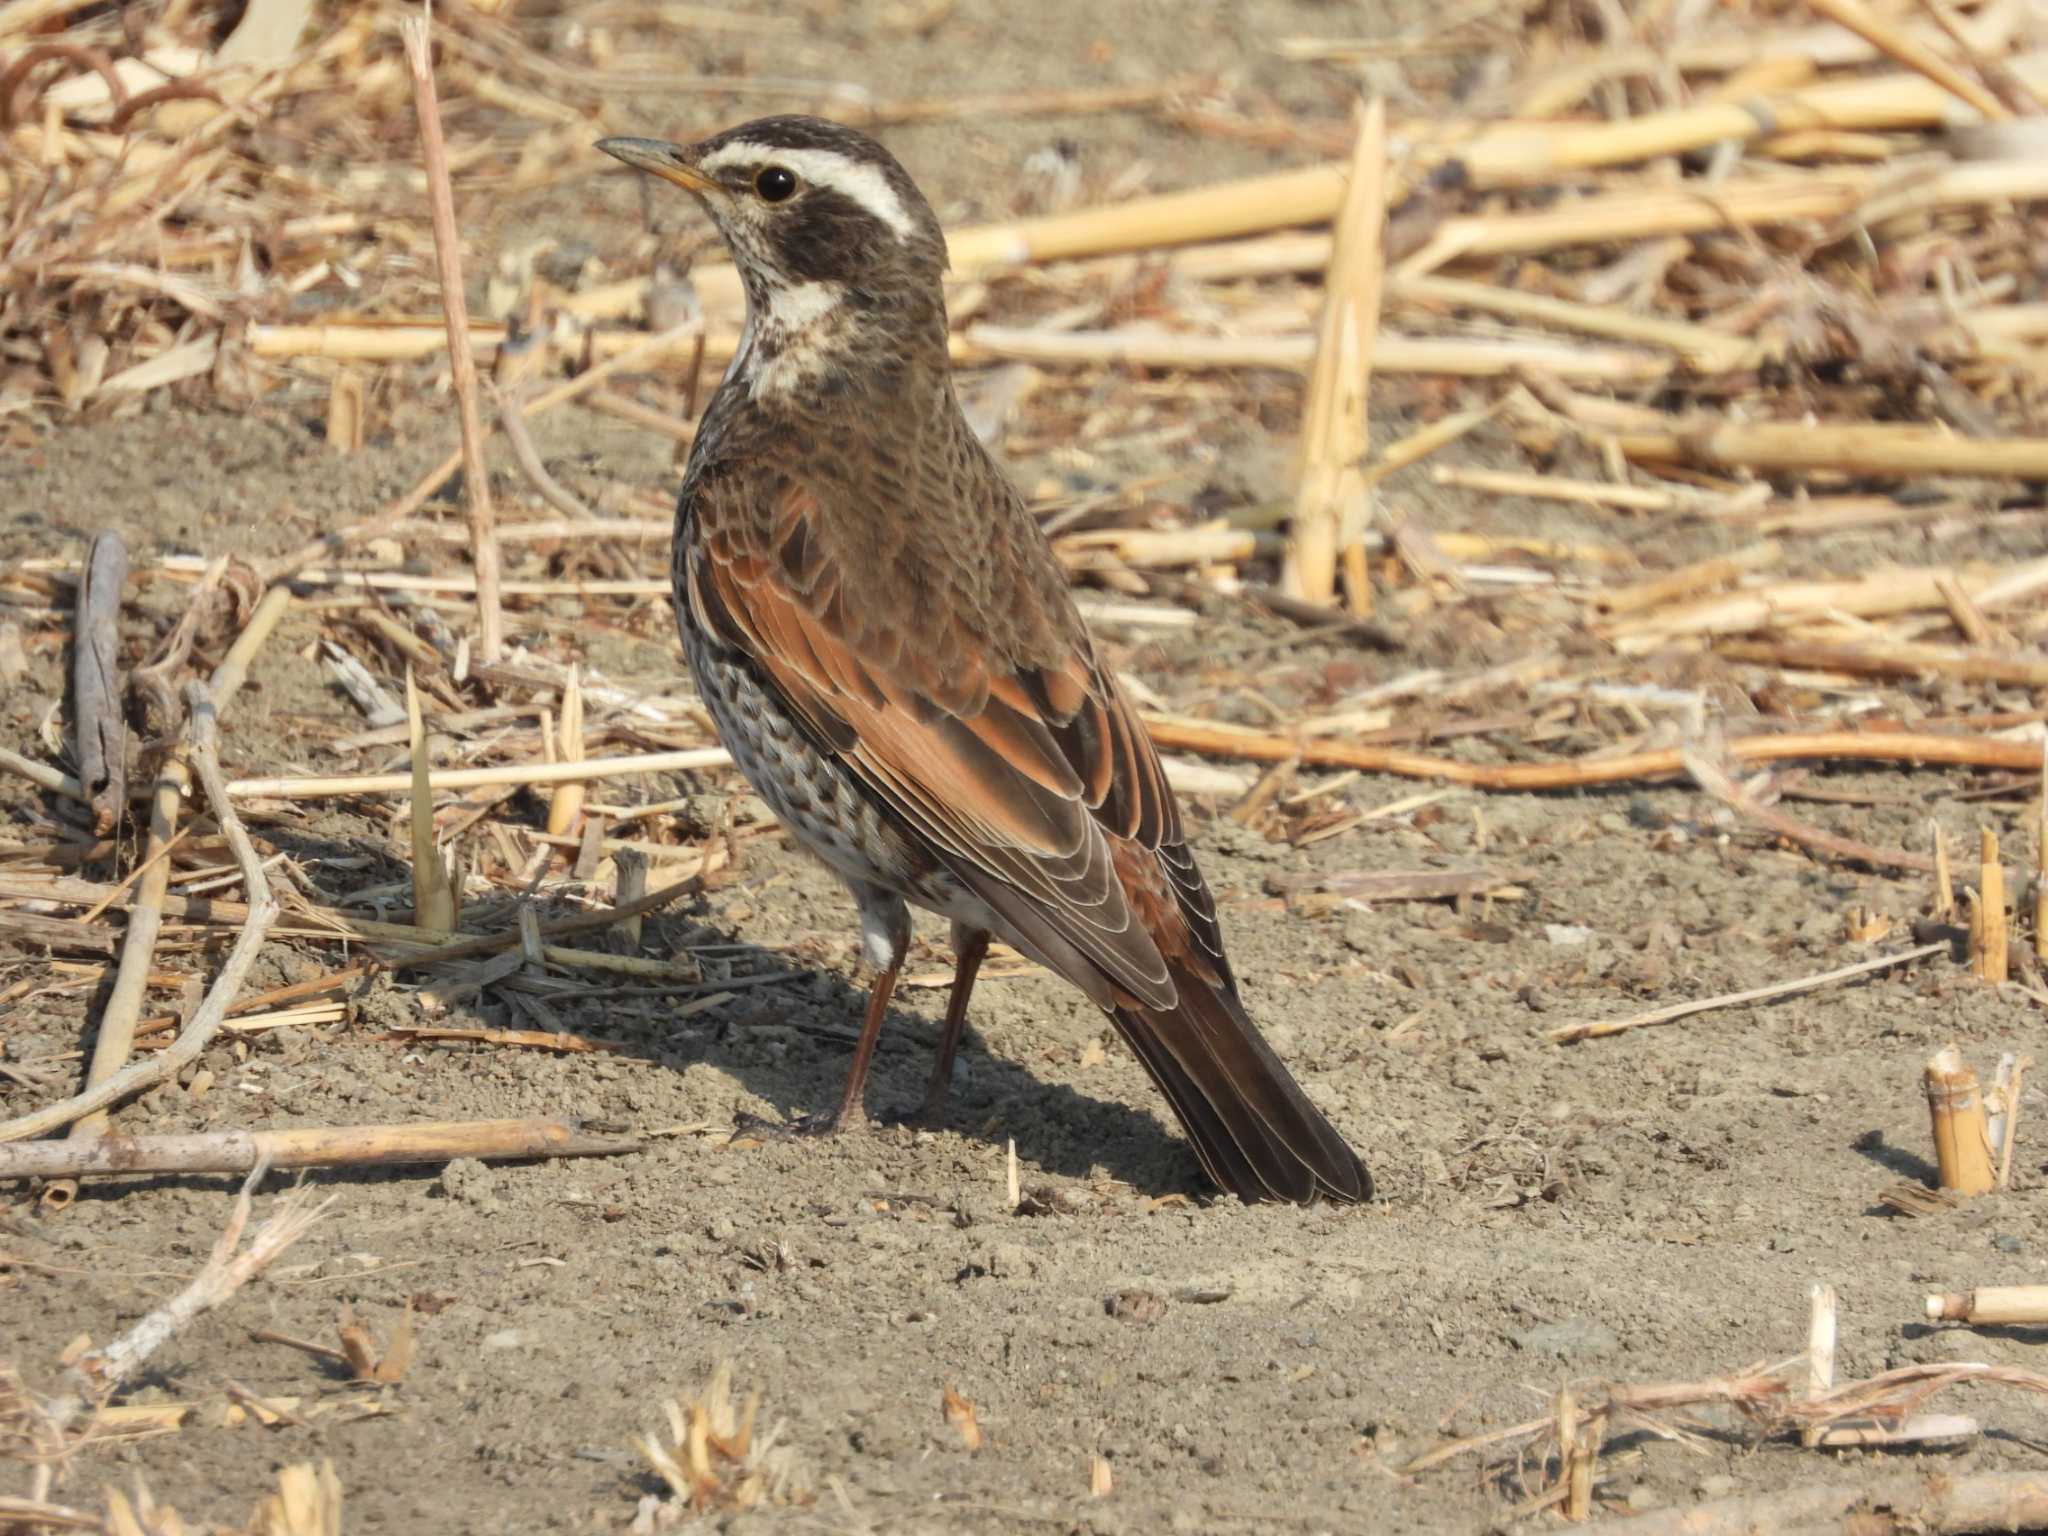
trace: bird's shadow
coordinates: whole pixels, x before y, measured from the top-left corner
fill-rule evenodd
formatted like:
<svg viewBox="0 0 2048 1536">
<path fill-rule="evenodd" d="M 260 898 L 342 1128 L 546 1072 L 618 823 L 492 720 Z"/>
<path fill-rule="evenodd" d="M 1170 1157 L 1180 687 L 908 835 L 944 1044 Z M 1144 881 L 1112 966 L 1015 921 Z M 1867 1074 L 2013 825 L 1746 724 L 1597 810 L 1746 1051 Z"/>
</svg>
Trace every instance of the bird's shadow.
<svg viewBox="0 0 2048 1536">
<path fill-rule="evenodd" d="M 797 971 L 789 980 L 739 990 L 729 1003 L 675 1019 L 672 1029 L 628 1017 L 569 991 L 545 997 L 568 1029 L 606 1041 L 614 1059 L 639 1060 L 651 1071 L 672 1071 L 700 1062 L 727 1073 L 750 1095 L 787 1121 L 837 1104 L 867 1001 L 866 987 L 839 974 L 793 963 L 789 954 L 752 951 L 761 969 Z M 995 1144 L 1014 1137 L 1020 1155 L 1052 1176 L 1079 1179 L 1102 1173 L 1150 1194 L 1213 1194 L 1189 1145 L 1146 1109 L 1042 1080 L 1022 1063 L 990 1051 L 976 1024 L 1015 1006 L 1008 983 L 984 980 L 974 991 L 948 1103 L 937 1118 L 911 1124 Z M 937 1009 L 906 1007 L 901 990 L 887 1015 L 868 1079 L 866 1102 L 875 1129 L 848 1134 L 898 1134 L 887 1122 L 920 1104 L 928 1081 L 945 993 Z M 720 922 L 701 896 L 647 915 L 641 954 L 660 959 L 700 944 L 746 945 L 747 930 Z M 264 830 L 273 843 L 316 871 L 323 860 L 359 861 L 372 854 L 371 878 L 403 878 L 403 866 L 381 849 L 350 839 L 281 826 Z M 489 988 L 454 1006 L 441 1022 L 461 1025 L 530 1027 Z M 785 1045 L 779 1052 L 762 1044 L 771 1033 Z M 855 914 L 846 902 L 846 932 L 855 930 Z M 610 979 L 629 980 L 592 974 L 592 991 Z M 722 990 L 709 980 L 702 993 Z M 676 994 L 678 1011 L 690 996 Z"/>
<path fill-rule="evenodd" d="M 865 1104 L 874 1129 L 849 1134 L 891 1135 L 898 1119 L 913 1129 L 950 1132 L 996 1145 L 1014 1137 L 1021 1156 L 1051 1175 L 1079 1179 L 1102 1173 L 1150 1194 L 1211 1192 L 1189 1145 L 1145 1109 L 1038 1078 L 1025 1064 L 991 1051 L 976 1022 L 999 1017 L 1010 1001 L 1008 985 L 985 982 L 975 988 L 947 1102 L 935 1119 L 905 1119 L 924 1098 L 938 1037 L 945 993 L 937 1010 L 910 1009 L 899 998 L 888 1010 L 867 1081 Z M 696 1015 L 673 1035 L 625 1043 L 624 1053 L 664 1064 L 702 1062 L 730 1074 L 748 1094 L 768 1104 L 787 1121 L 837 1105 L 867 1002 L 867 988 L 835 972 L 807 969 L 786 984 L 752 990 L 719 1009 Z M 773 1030 L 788 1046 L 778 1053 L 758 1048 L 759 1036 Z M 731 933 L 732 942 L 744 942 L 744 931 Z"/>
</svg>

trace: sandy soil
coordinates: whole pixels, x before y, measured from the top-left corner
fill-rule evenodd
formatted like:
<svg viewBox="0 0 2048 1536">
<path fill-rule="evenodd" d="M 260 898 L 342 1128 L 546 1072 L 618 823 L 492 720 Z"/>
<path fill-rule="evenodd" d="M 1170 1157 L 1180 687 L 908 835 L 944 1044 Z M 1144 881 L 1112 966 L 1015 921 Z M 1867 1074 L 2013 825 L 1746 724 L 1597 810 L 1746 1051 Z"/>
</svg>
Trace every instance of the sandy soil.
<svg viewBox="0 0 2048 1536">
<path fill-rule="evenodd" d="M 1565 1380 L 1695 1378 L 1799 1352 L 1810 1282 L 1841 1288 L 1843 1376 L 1936 1359 L 2041 1366 L 2041 1331 L 1941 1332 L 1918 1323 L 1925 1290 L 2048 1280 L 2040 1097 L 2016 1193 L 1922 1221 L 1884 1215 L 1877 1192 L 1930 1171 L 1918 1064 L 1949 1039 L 1981 1063 L 2042 1035 L 2032 1003 L 1982 988 L 1945 961 L 1780 1003 L 1561 1050 L 1543 1030 L 1826 969 L 1870 952 L 1844 938 L 1845 911 L 1862 904 L 1906 925 L 1924 907 L 1925 885 L 1819 863 L 1721 821 L 1698 795 L 1663 788 L 1549 797 L 1460 795 L 1299 850 L 1191 808 L 1253 1014 L 1376 1173 L 1381 1198 L 1362 1211 L 1251 1209 L 1213 1199 L 1143 1075 L 1078 995 L 1043 976 L 984 981 L 947 1123 L 818 1143 L 727 1137 L 737 1112 L 779 1120 L 836 1096 L 860 999 L 849 903 L 823 873 L 771 838 L 704 900 L 649 921 L 646 953 L 710 943 L 731 977 L 797 971 L 693 1017 L 646 999 L 562 1003 L 568 1026 L 630 1044 L 615 1058 L 399 1047 L 370 1038 L 416 1006 L 386 979 L 359 994 L 350 1024 L 225 1043 L 205 1060 L 210 1092 L 167 1085 L 120 1115 L 133 1132 L 558 1113 L 610 1120 L 661 1139 L 625 1160 L 314 1175 L 338 1205 L 271 1278 L 178 1337 L 131 1400 L 220 1400 L 227 1382 L 321 1406 L 309 1424 L 186 1430 L 78 1458 L 64 1492 L 81 1503 L 134 1470 L 189 1518 L 240 1519 L 283 1462 L 331 1456 L 346 1487 L 349 1531 L 621 1530 L 651 1483 L 631 1442 L 724 1359 L 793 1449 L 808 1507 L 714 1521 L 723 1530 L 1450 1531 L 1503 1523 L 1510 1501 L 1463 1461 L 1408 1479 L 1393 1469 L 1437 1440 L 1532 1418 Z M 238 416 L 187 405 L 50 433 L 0 467 L 0 557 L 71 549 L 111 521 L 142 551 L 277 548 L 394 495 L 440 450 L 442 423 L 417 412 L 345 464 L 321 450 L 312 393 Z M 967 0 L 927 40 L 884 39 L 834 5 L 776 68 L 774 46 L 736 43 L 759 73 L 832 73 L 890 94 L 1108 82 L 1176 69 L 1241 69 L 1301 110 L 1337 121 L 1338 78 L 1279 66 L 1258 44 L 1284 32 L 1395 31 L 1403 19 L 1317 4 L 1055 6 L 1040 35 L 996 5 Z M 193 1177 L 90 1186 L 70 1214 L 44 1221 L 18 1201 L 1 1220 L 0 1353 L 43 1382 L 68 1338 L 113 1336 L 197 1266 L 223 1223 L 231 1180 Z M 1119 661 L 1174 704 L 1194 705 L 1252 648 L 1282 710 L 1421 665 L 1479 666 L 1528 647 L 1481 606 L 1400 636 L 1398 652 L 1335 651 L 1219 605 L 1199 633 L 1106 632 Z M 952 217 L 1002 211 L 1001 186 L 1031 149 L 1065 135 L 1104 176 L 1142 155 L 1162 187 L 1268 162 L 1131 117 L 919 128 L 890 138 Z M 1612 1462 L 1602 1497 L 1634 1509 L 1869 1475 L 1885 1458 L 1753 1447 L 1732 1431 L 1687 1446 L 1650 1439 Z M 331 765 L 319 742 L 357 719 L 302 658 L 315 626 L 296 618 L 277 635 L 225 741 L 233 772 Z M 1877 773 L 1831 777 L 1870 803 L 1802 805 L 1809 820 L 1876 842 L 1922 846 L 1930 814 L 1962 845 L 1987 818 L 2024 846 L 2010 805 L 1957 800 L 1961 777 Z M 1467 911 L 1414 902 L 1312 913 L 1284 899 L 1305 876 L 1482 863 L 1522 868 L 1525 897 Z M 251 1329 L 329 1340 L 344 1305 L 383 1337 L 411 1302 L 419 1347 L 402 1385 L 365 1390 Z M 564 477 L 671 485 L 667 444 L 589 417 L 550 419 L 541 446 Z M 2048 1440 L 2045 1400 L 1983 1392 L 1964 1403 L 1992 1432 L 1928 1466 L 1944 1474 L 2041 1466 Z M 871 1105 L 915 1101 L 944 992 L 909 990 L 879 1054 Z M 90 996 L 42 997 L 0 1019 L 0 1051 L 17 1064 L 76 1048 Z M 278 843 L 367 861 L 357 885 L 399 877 L 383 819 L 343 808 Z M 1439 524 L 1670 543 L 1663 532 L 1503 505 L 1440 505 Z M 597 178 L 547 208 L 604 250 L 631 243 L 638 193 L 622 178 Z M 1816 571 L 1942 556 L 1939 530 L 1810 544 L 1797 557 Z M 37 651 L 28 683 L 0 698 L 0 740 L 25 750 L 61 684 L 58 655 Z M 612 675 L 668 678 L 680 664 L 670 638 L 603 635 Z M 264 985 L 317 973 L 334 952 L 280 942 L 264 960 Z M 648 130 L 684 134 L 715 119 L 711 103 L 649 102 Z M 974 1402 L 986 1444 L 971 1455 L 940 1413 L 944 1387 Z M 1039 1215 L 1004 1210 L 1004 1141 L 1013 1137 Z M 1363 777 L 1331 803 L 1365 810 L 1419 786 Z M 479 268 L 532 210 L 494 210 L 475 237 Z M 739 793 L 729 776 L 651 782 L 646 793 Z M 944 973 L 943 931 L 927 924 L 912 968 Z M 1218 404 L 1222 440 L 1252 432 L 1256 409 Z M 1113 1497 L 1086 1497 L 1093 1455 L 1114 1470 Z M 2048 550 L 2041 530 L 2006 529 L 2014 554 Z M 21 832 L 30 807 L 8 783 L 0 807 Z M 9 1114 L 48 1095 L 0 1083 Z M 487 996 L 480 1022 L 523 1023 Z"/>
</svg>

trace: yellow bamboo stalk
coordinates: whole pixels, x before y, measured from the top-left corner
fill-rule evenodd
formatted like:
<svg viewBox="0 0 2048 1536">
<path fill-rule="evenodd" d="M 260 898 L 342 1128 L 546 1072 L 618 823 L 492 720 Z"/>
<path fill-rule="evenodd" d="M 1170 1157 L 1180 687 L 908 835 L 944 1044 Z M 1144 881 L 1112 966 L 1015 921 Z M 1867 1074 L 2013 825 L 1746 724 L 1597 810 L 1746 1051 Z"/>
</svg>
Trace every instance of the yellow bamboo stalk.
<svg viewBox="0 0 2048 1536">
<path fill-rule="evenodd" d="M 1395 276 L 1404 280 L 1461 257 L 1523 254 L 1733 228 L 1768 226 L 1806 220 L 1837 221 L 1854 216 L 1867 224 L 1906 214 L 2048 197 L 2048 161 L 2002 161 L 1954 165 L 1908 181 L 1885 169 L 1848 168 L 1792 177 L 1757 178 L 1720 185 L 1708 197 L 1690 188 L 1594 195 L 1531 212 L 1447 219 L 1427 245 L 1403 262 Z"/>
<path fill-rule="evenodd" d="M 1924 1299 L 1929 1320 L 1966 1322 L 1987 1326 L 2038 1324 L 2048 1322 L 2048 1284 L 2011 1286 L 1980 1287 L 1967 1292 L 1930 1294 Z"/>
<path fill-rule="evenodd" d="M 1697 562 L 1635 584 L 1600 593 L 1595 600 L 1611 614 L 1626 614 L 1655 608 L 1673 600 L 1727 585 L 1747 572 L 1776 565 L 1781 557 L 1781 545 L 1767 539 L 1727 555 Z"/>
<path fill-rule="evenodd" d="M 1357 467 L 1367 451 L 1366 396 L 1380 300 L 1381 238 L 1384 220 L 1385 116 L 1383 100 L 1375 99 L 1361 111 L 1329 268 L 1317 344 L 1304 404 L 1295 510 L 1282 577 L 1283 590 L 1311 602 L 1328 602 L 1334 592 L 1337 558 L 1348 502 L 1364 497 Z"/>
<path fill-rule="evenodd" d="M 1565 328 L 1608 339 L 1643 343 L 1676 352 L 1687 364 L 1707 373 L 1732 371 L 1754 366 L 1763 354 L 1760 344 L 1749 338 L 1731 335 L 1705 326 L 1644 315 L 1615 306 L 1592 305 L 1499 287 L 1488 283 L 1425 275 L 1396 278 L 1387 285 L 1390 299 L 1476 309 Z"/>
<path fill-rule="evenodd" d="M 1956 1045 L 1944 1046 L 1927 1064 L 1924 1075 L 1936 1152 L 1940 1187 L 1968 1197 L 1989 1192 L 1994 1184 L 1982 1096 L 1976 1074 L 1966 1066 Z"/>
<path fill-rule="evenodd" d="M 2048 480 L 2048 438 L 1961 438 L 1939 429 L 1911 425 L 1783 422 L 1751 425 L 1731 423 L 1670 432 L 1616 434 L 1616 440 L 1626 457 L 1727 468 L 1782 471 L 1842 470 L 1864 475 L 1941 475 Z"/>
</svg>

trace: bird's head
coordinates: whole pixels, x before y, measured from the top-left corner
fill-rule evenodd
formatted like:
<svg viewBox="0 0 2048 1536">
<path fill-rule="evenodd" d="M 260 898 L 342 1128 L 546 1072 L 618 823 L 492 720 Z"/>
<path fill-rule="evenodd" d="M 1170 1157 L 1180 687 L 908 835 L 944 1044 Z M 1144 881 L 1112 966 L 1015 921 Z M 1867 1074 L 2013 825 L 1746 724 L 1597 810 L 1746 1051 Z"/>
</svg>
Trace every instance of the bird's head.
<svg viewBox="0 0 2048 1536">
<path fill-rule="evenodd" d="M 684 188 L 705 208 L 729 248 L 747 293 L 750 323 L 761 340 L 786 346 L 799 340 L 822 346 L 877 329 L 928 332 L 935 311 L 943 340 L 942 276 L 947 260 L 939 220 L 900 163 L 877 142 L 849 128 L 808 116 L 780 116 L 747 122 L 689 146 L 636 138 L 604 138 L 596 146 L 619 160 Z"/>
</svg>

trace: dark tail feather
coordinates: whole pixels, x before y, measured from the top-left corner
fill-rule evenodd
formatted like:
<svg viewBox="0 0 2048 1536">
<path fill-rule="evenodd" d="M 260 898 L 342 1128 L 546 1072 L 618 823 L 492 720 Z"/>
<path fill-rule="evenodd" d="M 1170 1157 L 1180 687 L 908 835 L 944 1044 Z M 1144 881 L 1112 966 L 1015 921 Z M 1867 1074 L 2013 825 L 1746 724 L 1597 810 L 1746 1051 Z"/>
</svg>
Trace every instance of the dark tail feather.
<svg viewBox="0 0 2048 1536">
<path fill-rule="evenodd" d="M 1358 1204 L 1371 1196 L 1372 1178 L 1347 1143 L 1308 1099 L 1251 1022 L 1237 997 L 1176 968 L 1179 1002 L 1172 1010 L 1118 1009 L 1111 1014 L 1120 1031 L 1168 1099 L 1210 1177 L 1245 1201 L 1276 1200 L 1306 1205 L 1319 1199 Z"/>
</svg>

